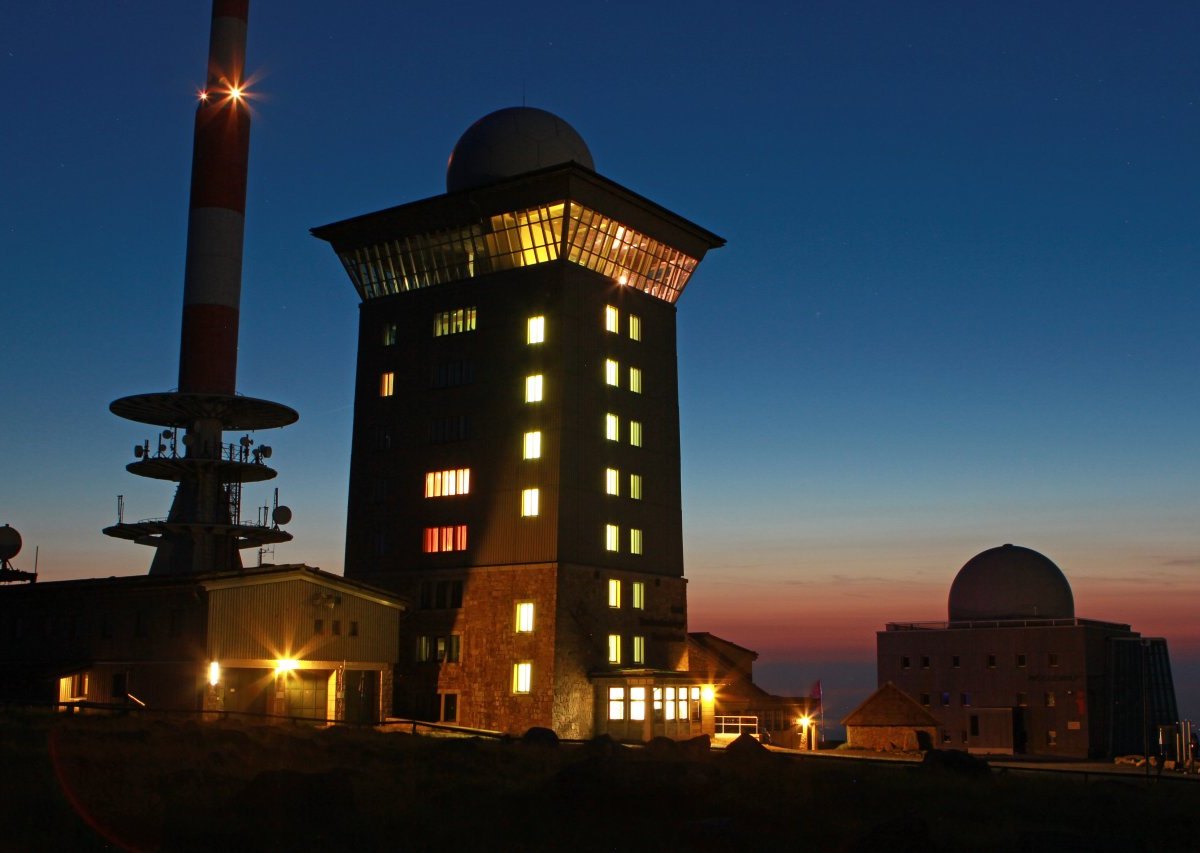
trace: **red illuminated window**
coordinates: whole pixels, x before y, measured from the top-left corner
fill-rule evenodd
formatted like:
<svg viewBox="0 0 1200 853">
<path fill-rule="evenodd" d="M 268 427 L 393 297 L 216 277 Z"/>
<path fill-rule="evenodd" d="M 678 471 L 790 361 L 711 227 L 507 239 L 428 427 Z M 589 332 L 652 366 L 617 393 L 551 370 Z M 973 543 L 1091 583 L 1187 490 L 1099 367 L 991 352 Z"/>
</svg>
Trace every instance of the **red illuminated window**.
<svg viewBox="0 0 1200 853">
<path fill-rule="evenodd" d="M 428 527 L 424 529 L 424 540 L 423 549 L 425 553 L 464 551 L 467 547 L 467 525 L 454 525 L 452 526 Z"/>
</svg>

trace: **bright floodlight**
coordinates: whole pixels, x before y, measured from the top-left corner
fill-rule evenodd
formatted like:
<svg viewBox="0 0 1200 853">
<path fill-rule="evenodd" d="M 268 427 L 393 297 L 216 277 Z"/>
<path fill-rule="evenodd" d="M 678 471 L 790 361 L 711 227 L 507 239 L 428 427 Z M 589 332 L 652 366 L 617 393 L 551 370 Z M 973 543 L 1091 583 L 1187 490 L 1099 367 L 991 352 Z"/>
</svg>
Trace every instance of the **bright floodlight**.
<svg viewBox="0 0 1200 853">
<path fill-rule="evenodd" d="M 276 673 L 295 671 L 298 667 L 298 661 L 291 659 L 281 659 L 276 661 Z"/>
<path fill-rule="evenodd" d="M 216 687 L 219 683 L 221 672 L 220 664 L 216 661 L 212 661 L 209 666 L 208 675 L 208 681 L 210 685 Z"/>
</svg>

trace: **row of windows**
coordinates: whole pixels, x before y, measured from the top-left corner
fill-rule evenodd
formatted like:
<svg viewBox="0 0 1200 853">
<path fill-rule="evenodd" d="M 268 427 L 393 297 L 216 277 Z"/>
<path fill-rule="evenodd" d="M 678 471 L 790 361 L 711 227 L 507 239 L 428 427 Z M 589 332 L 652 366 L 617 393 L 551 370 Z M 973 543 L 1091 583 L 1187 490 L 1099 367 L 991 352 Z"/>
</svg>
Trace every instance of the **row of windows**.
<svg viewBox="0 0 1200 853">
<path fill-rule="evenodd" d="M 699 721 L 701 717 L 701 702 L 700 687 L 649 687 L 651 707 L 654 721 L 688 720 Z M 647 687 L 610 687 L 608 691 L 608 719 L 642 721 L 646 719 Z"/>
<path fill-rule="evenodd" d="M 469 494 L 470 488 L 470 468 L 459 468 L 440 471 L 428 472 L 425 479 L 425 498 L 464 495 Z"/>
<path fill-rule="evenodd" d="M 613 524 L 607 524 L 605 528 L 605 550 L 612 552 L 620 552 L 620 526 Z M 643 537 L 641 529 L 632 528 L 629 530 L 628 547 L 629 553 L 639 555 L 643 553 Z"/>
<path fill-rule="evenodd" d="M 615 496 L 620 496 L 620 471 L 612 468 L 606 468 L 605 475 L 606 493 Z M 642 500 L 642 476 L 638 474 L 629 474 L 629 498 L 636 500 Z"/>
<path fill-rule="evenodd" d="M 476 330 L 476 307 L 439 312 L 434 317 L 433 334 L 436 337 Z"/>
<path fill-rule="evenodd" d="M 618 634 L 608 634 L 608 663 L 618 665 L 622 663 L 622 637 Z M 632 664 L 645 664 L 645 636 L 632 636 Z"/>
<path fill-rule="evenodd" d="M 622 607 L 622 593 L 623 585 L 621 579 L 608 579 L 607 587 L 608 591 L 608 604 L 610 608 L 618 609 Z M 634 609 L 645 609 L 645 583 L 640 581 L 634 581 L 629 584 L 630 590 L 630 606 Z"/>
<path fill-rule="evenodd" d="M 417 637 L 415 657 L 418 662 L 432 662 L 459 663 L 461 658 L 461 635 L 452 634 L 447 636 L 433 636 L 423 635 Z"/>
<path fill-rule="evenodd" d="M 440 580 L 438 581 L 422 581 L 419 588 L 419 608 L 424 610 L 433 609 L 457 609 L 462 607 L 463 593 L 463 580 Z"/>
<path fill-rule="evenodd" d="M 1027 668 L 1029 661 L 1029 656 L 1025 653 L 1015 653 L 1014 658 L 1014 667 L 1019 668 Z M 1059 665 L 1059 654 L 1050 651 L 1046 656 L 1046 666 L 1056 669 Z M 931 669 L 931 656 L 921 654 L 918 658 L 920 669 Z M 998 656 L 994 654 L 986 654 L 985 659 L 986 666 L 993 669 L 998 667 Z M 912 657 L 907 655 L 900 655 L 900 665 L 902 669 L 912 669 Z M 961 655 L 952 655 L 950 659 L 952 668 L 961 668 Z"/>
<path fill-rule="evenodd" d="M 1053 691 L 1046 691 L 1043 695 L 1044 707 L 1057 707 L 1057 694 Z M 1017 707 L 1028 707 L 1029 703 L 1028 693 L 1018 691 L 1015 695 Z M 972 693 L 962 691 L 959 695 L 959 706 L 968 707 L 972 706 Z M 945 691 L 940 694 L 940 707 L 950 707 L 952 703 L 952 692 Z M 931 706 L 931 693 L 920 693 L 919 698 L 922 705 L 927 707 Z"/>
<path fill-rule="evenodd" d="M 605 359 L 605 384 L 612 386 L 619 387 L 620 364 L 615 359 Z M 642 373 L 640 368 L 630 367 L 628 373 L 628 387 L 631 392 L 642 393 Z"/>
<path fill-rule="evenodd" d="M 619 310 L 614 306 L 608 304 L 605 308 L 605 328 L 607 332 L 618 334 L 620 333 L 620 317 Z M 631 314 L 628 317 L 628 334 L 631 340 L 641 341 L 640 319 L 637 315 Z"/>
<path fill-rule="evenodd" d="M 467 525 L 462 524 L 424 528 L 423 549 L 425 553 L 463 551 L 467 550 Z"/>
<path fill-rule="evenodd" d="M 608 413 L 605 417 L 605 431 L 606 439 L 610 441 L 620 441 L 620 419 L 616 414 Z M 628 439 L 631 446 L 641 447 L 643 443 L 643 430 L 641 421 L 630 420 L 628 424 Z"/>
<path fill-rule="evenodd" d="M 329 620 L 328 625 L 331 636 L 340 636 L 343 632 L 343 622 L 339 619 Z M 314 620 L 314 634 L 318 636 L 322 636 L 326 635 L 326 620 L 318 618 Z M 357 637 L 359 634 L 359 622 L 352 620 L 348 622 L 347 631 L 347 635 L 351 637 Z"/>
<path fill-rule="evenodd" d="M 972 737 L 978 737 L 980 733 L 979 717 L 975 715 L 971 715 L 969 722 L 969 735 Z M 1045 744 L 1048 746 L 1057 746 L 1057 731 L 1048 729 L 1045 733 Z M 942 729 L 941 734 L 943 743 L 952 743 L 952 736 L 949 730 Z M 963 729 L 960 733 L 961 743 L 965 744 L 969 743 L 968 729 Z"/>
</svg>

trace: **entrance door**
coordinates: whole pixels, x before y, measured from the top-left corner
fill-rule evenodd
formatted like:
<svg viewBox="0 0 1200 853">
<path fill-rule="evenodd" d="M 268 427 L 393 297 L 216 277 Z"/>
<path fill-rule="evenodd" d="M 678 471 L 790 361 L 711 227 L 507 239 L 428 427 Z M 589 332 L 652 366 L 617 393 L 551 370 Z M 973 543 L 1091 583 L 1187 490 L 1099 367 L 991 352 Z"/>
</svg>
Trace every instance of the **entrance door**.
<svg viewBox="0 0 1200 853">
<path fill-rule="evenodd" d="M 359 724 L 378 724 L 380 674 L 375 671 L 366 671 L 346 670 L 344 676 L 345 722 Z"/>
</svg>

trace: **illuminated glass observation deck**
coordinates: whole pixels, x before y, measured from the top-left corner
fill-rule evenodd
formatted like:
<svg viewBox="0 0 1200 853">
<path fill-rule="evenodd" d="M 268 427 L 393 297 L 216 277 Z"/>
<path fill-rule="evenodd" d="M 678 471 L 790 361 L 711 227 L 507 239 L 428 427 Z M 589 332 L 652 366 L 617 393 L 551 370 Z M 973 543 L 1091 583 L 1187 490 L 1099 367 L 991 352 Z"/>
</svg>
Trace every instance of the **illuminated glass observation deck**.
<svg viewBox="0 0 1200 853">
<path fill-rule="evenodd" d="M 470 190 L 439 196 L 315 229 L 312 234 L 332 243 L 360 297 L 367 300 L 513 269 L 566 260 L 674 305 L 706 250 L 724 243 L 722 239 L 574 162 Z M 513 209 L 514 192 L 531 202 Z"/>
</svg>

